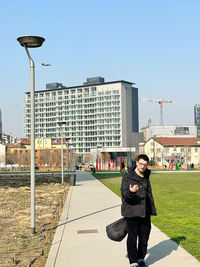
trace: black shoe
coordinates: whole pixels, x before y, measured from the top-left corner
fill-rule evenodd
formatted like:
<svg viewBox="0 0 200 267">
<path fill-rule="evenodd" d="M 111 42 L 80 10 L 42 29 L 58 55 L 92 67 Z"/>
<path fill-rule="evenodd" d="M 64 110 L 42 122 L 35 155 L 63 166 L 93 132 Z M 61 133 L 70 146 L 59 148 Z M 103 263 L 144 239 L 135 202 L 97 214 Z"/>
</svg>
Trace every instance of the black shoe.
<svg viewBox="0 0 200 267">
<path fill-rule="evenodd" d="M 138 264 L 139 267 L 148 267 L 148 265 L 144 262 L 146 261 L 139 261 Z"/>
</svg>

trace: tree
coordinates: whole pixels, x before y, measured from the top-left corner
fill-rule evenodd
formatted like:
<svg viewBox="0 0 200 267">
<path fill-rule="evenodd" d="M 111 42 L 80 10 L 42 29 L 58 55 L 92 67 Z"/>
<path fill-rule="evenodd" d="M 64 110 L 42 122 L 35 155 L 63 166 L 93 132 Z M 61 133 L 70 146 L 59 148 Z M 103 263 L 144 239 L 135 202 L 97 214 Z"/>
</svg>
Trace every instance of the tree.
<svg viewBox="0 0 200 267">
<path fill-rule="evenodd" d="M 85 153 L 83 156 L 83 162 L 84 164 L 88 164 L 92 163 L 92 155 L 89 153 Z"/>
<path fill-rule="evenodd" d="M 155 166 L 155 161 L 151 159 L 149 162 L 149 166 Z"/>
<path fill-rule="evenodd" d="M 18 162 L 18 155 L 17 150 L 12 151 L 11 149 L 7 147 L 6 156 L 6 164 L 12 164 L 10 165 L 17 164 Z"/>
</svg>

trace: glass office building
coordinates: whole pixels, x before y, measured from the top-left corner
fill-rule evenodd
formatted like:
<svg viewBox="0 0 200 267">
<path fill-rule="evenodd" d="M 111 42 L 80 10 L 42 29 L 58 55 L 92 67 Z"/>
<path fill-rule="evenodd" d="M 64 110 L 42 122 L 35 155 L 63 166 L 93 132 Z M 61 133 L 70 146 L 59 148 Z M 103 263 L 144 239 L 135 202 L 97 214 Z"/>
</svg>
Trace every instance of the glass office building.
<svg viewBox="0 0 200 267">
<path fill-rule="evenodd" d="M 197 137 L 200 137 L 200 104 L 196 104 L 194 107 L 194 122 L 197 128 Z"/>
<path fill-rule="evenodd" d="M 79 86 L 67 87 L 59 83 L 51 83 L 46 85 L 46 90 L 36 91 L 35 94 L 35 138 L 51 138 L 60 137 L 60 128 L 57 122 L 67 122 L 63 127 L 63 134 L 65 138 L 70 138 L 70 142 L 78 155 L 82 155 L 99 146 L 109 148 L 124 148 L 129 147 L 138 138 L 135 138 L 138 133 L 138 89 L 133 86 L 133 83 L 121 80 L 119 81 L 105 82 L 103 77 L 96 77 L 92 78 L 88 78 L 84 84 Z M 30 94 L 28 91 L 25 96 L 25 106 L 24 129 L 24 133 L 26 137 L 30 137 L 31 132 L 30 101 Z"/>
</svg>

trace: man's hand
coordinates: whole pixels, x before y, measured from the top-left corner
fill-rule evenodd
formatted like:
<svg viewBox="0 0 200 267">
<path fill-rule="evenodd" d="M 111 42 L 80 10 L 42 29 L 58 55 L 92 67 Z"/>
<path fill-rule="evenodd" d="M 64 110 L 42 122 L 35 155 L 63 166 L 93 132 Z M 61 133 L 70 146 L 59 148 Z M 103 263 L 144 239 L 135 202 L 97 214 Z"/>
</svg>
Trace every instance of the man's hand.
<svg viewBox="0 0 200 267">
<path fill-rule="evenodd" d="M 139 188 L 139 186 L 137 185 L 132 185 L 134 186 L 130 185 L 129 188 L 129 190 L 133 193 L 135 193 Z"/>
</svg>

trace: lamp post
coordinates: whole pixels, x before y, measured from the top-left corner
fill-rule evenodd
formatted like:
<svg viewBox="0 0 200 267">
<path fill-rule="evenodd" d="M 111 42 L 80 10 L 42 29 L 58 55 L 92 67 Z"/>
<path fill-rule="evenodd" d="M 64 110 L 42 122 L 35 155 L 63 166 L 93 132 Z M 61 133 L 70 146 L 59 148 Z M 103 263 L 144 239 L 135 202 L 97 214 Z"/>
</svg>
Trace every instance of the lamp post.
<svg viewBox="0 0 200 267">
<path fill-rule="evenodd" d="M 131 151 L 132 153 L 131 148 L 131 138 L 130 134 L 128 138 L 129 144 L 128 142 L 129 148 L 129 152 L 127 151 L 128 165 L 127 167 L 130 168 L 132 167 L 132 158 Z"/>
<path fill-rule="evenodd" d="M 64 122 L 58 122 L 59 127 L 60 125 L 61 135 L 61 165 L 62 179 L 62 185 L 64 182 L 64 175 L 63 160 L 63 127 L 61 127 L 67 123 L 63 121 Z"/>
<path fill-rule="evenodd" d="M 132 160 L 131 153 L 131 145 L 130 145 L 129 158 L 129 167 L 130 169 L 132 165 L 132 161 L 131 163 Z"/>
<path fill-rule="evenodd" d="M 101 143 L 100 145 L 97 145 L 97 153 L 96 166 L 96 171 L 99 171 L 99 164 L 100 166 L 99 162 L 99 158 L 98 153 L 99 153 L 98 148 L 102 148 L 102 147 Z"/>
<path fill-rule="evenodd" d="M 156 135 L 154 135 L 153 138 L 153 149 L 154 157 L 153 155 L 154 159 L 154 165 L 155 167 L 157 163 L 156 156 L 157 158 L 156 147 L 155 139 Z"/>
<path fill-rule="evenodd" d="M 24 47 L 30 63 L 30 89 L 31 109 L 31 233 L 33 234 L 37 233 L 35 231 L 35 102 L 34 98 L 35 90 L 35 67 L 34 62 L 30 55 L 28 48 L 36 48 L 42 46 L 42 45 L 45 40 L 43 37 L 35 36 L 24 36 L 17 38 L 17 40 L 20 44 L 20 45 Z"/>
<path fill-rule="evenodd" d="M 71 138 L 66 138 L 67 147 L 68 153 L 68 177 L 69 175 L 69 142 Z"/>
</svg>

